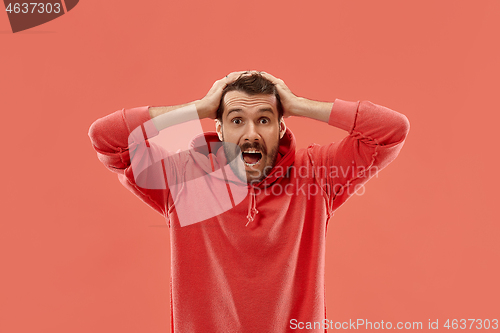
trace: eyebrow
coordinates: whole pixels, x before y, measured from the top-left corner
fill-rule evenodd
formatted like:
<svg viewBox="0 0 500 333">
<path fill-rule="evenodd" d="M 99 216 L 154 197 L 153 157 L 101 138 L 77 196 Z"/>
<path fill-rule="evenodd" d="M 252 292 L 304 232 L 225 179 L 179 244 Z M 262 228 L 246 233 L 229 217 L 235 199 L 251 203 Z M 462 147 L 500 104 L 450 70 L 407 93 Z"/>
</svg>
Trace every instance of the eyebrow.
<svg viewBox="0 0 500 333">
<path fill-rule="evenodd" d="M 269 112 L 274 113 L 272 108 L 262 108 L 257 111 L 261 112 Z M 236 109 L 231 109 L 226 116 L 227 117 L 229 117 L 229 114 L 232 112 L 240 112 L 244 110 L 240 108 L 234 108 Z"/>
</svg>

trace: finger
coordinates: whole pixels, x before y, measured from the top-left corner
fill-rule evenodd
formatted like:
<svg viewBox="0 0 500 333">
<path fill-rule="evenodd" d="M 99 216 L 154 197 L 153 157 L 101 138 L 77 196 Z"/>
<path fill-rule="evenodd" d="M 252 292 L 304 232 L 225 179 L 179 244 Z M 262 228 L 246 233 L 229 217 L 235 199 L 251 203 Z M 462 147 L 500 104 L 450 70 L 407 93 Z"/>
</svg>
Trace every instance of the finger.
<svg viewBox="0 0 500 333">
<path fill-rule="evenodd" d="M 262 72 L 255 70 L 247 70 L 249 71 L 245 71 L 241 74 L 244 75 L 250 75 L 259 74 Z"/>
<path fill-rule="evenodd" d="M 286 86 L 282 80 L 268 73 L 263 72 L 262 75 L 264 77 L 270 81 L 275 85 L 279 88 L 278 89 L 286 87 Z M 283 86 L 285 87 L 282 87 Z"/>
<path fill-rule="evenodd" d="M 237 72 L 233 72 L 227 75 L 223 79 L 226 84 L 228 84 L 234 81 L 244 73 L 244 71 L 239 71 Z"/>
<path fill-rule="evenodd" d="M 233 72 L 227 75 L 226 77 L 231 77 L 238 76 L 246 72 L 244 71 L 235 71 L 237 72 Z"/>
<path fill-rule="evenodd" d="M 261 72 L 262 76 L 263 76 L 270 80 L 271 82 L 276 83 L 279 79 L 270 74 L 265 72 Z"/>
<path fill-rule="evenodd" d="M 237 76 L 235 76 L 244 72 L 242 71 L 238 71 L 240 72 L 234 72 L 230 73 L 224 77 L 218 80 L 214 83 L 214 87 L 215 85 L 220 86 L 224 86 L 229 83 L 233 81 L 234 81 Z"/>
<path fill-rule="evenodd" d="M 251 75 L 257 73 L 262 73 L 256 70 L 248 70 L 246 71 L 238 71 L 230 73 L 220 80 L 222 80 L 227 84 L 232 82 L 238 78 L 242 76 Z"/>
</svg>

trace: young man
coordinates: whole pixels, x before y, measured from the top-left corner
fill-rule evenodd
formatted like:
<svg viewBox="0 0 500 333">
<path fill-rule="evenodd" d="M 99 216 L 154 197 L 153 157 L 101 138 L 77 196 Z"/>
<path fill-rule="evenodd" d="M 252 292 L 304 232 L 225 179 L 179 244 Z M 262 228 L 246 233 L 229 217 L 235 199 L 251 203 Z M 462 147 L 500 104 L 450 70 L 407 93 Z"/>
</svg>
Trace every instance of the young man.
<svg viewBox="0 0 500 333">
<path fill-rule="evenodd" d="M 89 130 L 89 135 L 100 160 L 112 171 L 116 173 L 124 186 L 165 217 L 170 228 L 171 246 L 171 302 L 172 332 L 287 332 L 305 327 L 310 332 L 324 332 L 326 319 L 324 271 L 325 240 L 328 221 L 335 211 L 369 179 L 395 159 L 402 147 L 409 130 L 409 122 L 404 115 L 367 101 L 351 102 L 336 99 L 334 103 L 318 102 L 295 96 L 282 81 L 266 72 L 233 72 L 215 83 L 204 98 L 182 106 L 123 109 L 96 121 Z M 342 140 L 324 146 L 314 145 L 296 151 L 294 137 L 282 119 L 291 116 L 308 117 L 345 130 L 350 134 Z M 167 131 L 196 118 L 210 118 L 216 120 L 216 130 L 195 138 L 189 149 L 176 153 L 168 152 L 150 141 L 163 130 Z"/>
</svg>

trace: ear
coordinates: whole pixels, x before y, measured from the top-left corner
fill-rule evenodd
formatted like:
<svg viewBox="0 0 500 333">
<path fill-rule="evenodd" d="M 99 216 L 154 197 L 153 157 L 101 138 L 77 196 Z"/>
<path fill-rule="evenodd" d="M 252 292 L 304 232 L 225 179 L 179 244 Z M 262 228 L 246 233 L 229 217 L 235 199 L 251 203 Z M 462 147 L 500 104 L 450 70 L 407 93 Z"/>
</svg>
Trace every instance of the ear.
<svg viewBox="0 0 500 333">
<path fill-rule="evenodd" d="M 280 123 L 280 139 L 282 139 L 286 131 L 286 125 L 284 120 L 282 116 Z"/>
<path fill-rule="evenodd" d="M 216 131 L 220 141 L 223 141 L 222 128 L 222 123 L 217 119 L 215 119 L 215 121 Z"/>
</svg>

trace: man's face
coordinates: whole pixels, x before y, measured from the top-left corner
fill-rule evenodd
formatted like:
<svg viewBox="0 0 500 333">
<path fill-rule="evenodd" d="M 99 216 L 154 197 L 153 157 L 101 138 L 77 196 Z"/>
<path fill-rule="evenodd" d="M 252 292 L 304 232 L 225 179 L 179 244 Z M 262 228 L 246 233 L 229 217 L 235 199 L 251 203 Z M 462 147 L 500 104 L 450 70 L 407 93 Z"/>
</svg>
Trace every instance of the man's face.
<svg viewBox="0 0 500 333">
<path fill-rule="evenodd" d="M 230 162 L 236 158 L 243 158 L 244 172 L 235 167 L 235 163 L 231 163 L 233 170 L 239 178 L 250 183 L 261 181 L 272 168 L 276 161 L 280 137 L 284 135 L 286 128 L 283 120 L 279 120 L 276 97 L 272 95 L 261 94 L 257 95 L 251 95 L 238 91 L 230 91 L 224 95 L 224 111 L 222 117 L 222 125 L 217 120 L 216 129 L 220 140 L 237 145 L 241 149 L 241 154 L 233 149 L 231 145 L 225 145 L 226 156 Z"/>
</svg>

